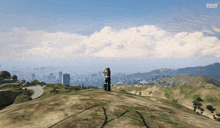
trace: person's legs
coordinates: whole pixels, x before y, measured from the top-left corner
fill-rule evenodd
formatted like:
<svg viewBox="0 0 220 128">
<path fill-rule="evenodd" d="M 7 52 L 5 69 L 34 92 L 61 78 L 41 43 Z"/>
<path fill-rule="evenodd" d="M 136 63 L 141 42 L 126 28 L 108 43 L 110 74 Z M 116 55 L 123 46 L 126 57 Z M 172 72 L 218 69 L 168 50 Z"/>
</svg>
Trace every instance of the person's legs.
<svg viewBox="0 0 220 128">
<path fill-rule="evenodd" d="M 107 78 L 105 78 L 104 89 L 106 92 L 107 90 L 107 82 L 108 82 Z"/>
<path fill-rule="evenodd" d="M 111 91 L 111 78 L 108 78 L 108 91 Z"/>
</svg>

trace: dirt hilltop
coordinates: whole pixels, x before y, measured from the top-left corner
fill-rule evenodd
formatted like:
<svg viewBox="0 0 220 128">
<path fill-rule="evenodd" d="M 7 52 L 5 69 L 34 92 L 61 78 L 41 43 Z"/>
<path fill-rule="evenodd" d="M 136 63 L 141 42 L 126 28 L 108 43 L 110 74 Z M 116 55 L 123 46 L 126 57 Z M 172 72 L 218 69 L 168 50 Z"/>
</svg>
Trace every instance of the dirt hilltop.
<svg viewBox="0 0 220 128">
<path fill-rule="evenodd" d="M 143 97 L 121 91 L 121 89 L 114 89 L 110 92 L 98 89 L 88 89 L 76 91 L 66 92 L 60 87 L 58 94 L 51 94 L 52 87 L 48 87 L 44 89 L 44 94 L 40 98 L 26 102 L 21 103 L 14 106 L 10 108 L 6 108 L 0 111 L 0 127 L 9 128 L 79 128 L 131 128 L 177 128 L 175 127 L 184 128 L 220 128 L 220 122 L 210 119 L 202 115 L 196 115 L 196 113 L 190 109 L 176 103 L 174 104 L 163 104 L 156 101 L 151 100 L 151 98 L 144 96 Z"/>
</svg>

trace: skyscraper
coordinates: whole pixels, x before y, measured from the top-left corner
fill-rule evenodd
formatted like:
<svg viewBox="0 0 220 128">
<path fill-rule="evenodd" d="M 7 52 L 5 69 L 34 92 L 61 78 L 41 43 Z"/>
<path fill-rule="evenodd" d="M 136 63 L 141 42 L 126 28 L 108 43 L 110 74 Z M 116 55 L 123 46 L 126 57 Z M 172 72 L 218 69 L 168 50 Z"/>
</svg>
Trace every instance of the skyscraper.
<svg viewBox="0 0 220 128">
<path fill-rule="evenodd" d="M 69 74 L 66 73 L 62 75 L 62 84 L 65 85 L 70 85 L 70 74 Z"/>
<path fill-rule="evenodd" d="M 32 76 L 32 81 L 35 80 L 35 73 L 33 73 Z"/>
<path fill-rule="evenodd" d="M 58 79 L 61 80 L 62 78 L 62 71 L 60 71 L 58 75 Z"/>
</svg>

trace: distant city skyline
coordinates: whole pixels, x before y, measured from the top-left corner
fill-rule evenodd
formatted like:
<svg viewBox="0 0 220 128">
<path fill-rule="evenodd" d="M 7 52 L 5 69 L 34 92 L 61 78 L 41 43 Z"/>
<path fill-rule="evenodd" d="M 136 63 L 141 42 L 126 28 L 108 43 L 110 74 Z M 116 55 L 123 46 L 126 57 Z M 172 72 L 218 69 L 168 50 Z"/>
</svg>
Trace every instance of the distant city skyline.
<svg viewBox="0 0 220 128">
<path fill-rule="evenodd" d="M 182 69 L 181 68 L 173 70 L 171 69 L 165 68 L 154 70 L 150 72 L 140 73 L 131 74 L 131 75 L 125 73 L 111 74 L 112 78 L 112 83 L 117 85 L 118 84 L 143 84 L 147 81 L 152 79 L 153 80 L 159 77 L 173 77 L 179 75 L 185 75 L 189 74 L 194 75 L 200 75 L 208 77 L 213 79 L 220 80 L 220 73 L 219 75 L 220 63 L 218 62 L 203 66 L 199 66 Z M 60 80 L 59 75 L 61 75 L 61 71 L 53 73 L 52 72 L 48 73 L 42 72 L 38 72 L 37 74 L 28 72 L 16 71 L 11 71 L 10 74 L 18 76 L 18 79 L 23 80 L 30 82 L 36 79 L 41 82 L 56 84 L 61 83 L 65 85 L 77 86 L 83 84 L 87 86 L 96 86 L 98 87 L 103 86 L 104 82 L 104 76 L 101 72 L 101 71 L 95 73 L 82 75 L 74 74 L 71 73 L 69 74 L 66 73 L 62 75 L 62 80 Z"/>
<path fill-rule="evenodd" d="M 207 8 L 207 3 L 214 4 L 218 2 L 214 0 L 196 0 L 192 1 L 178 0 L 179 1 L 169 0 L 165 1 L 161 0 L 153 1 L 135 0 L 122 0 L 118 1 L 114 0 L 95 1 L 83 0 L 70 0 L 26 1 L 9 0 L 5 1 L 1 1 L 0 8 L 1 21 L 0 30 L 0 63 L 1 70 L 16 71 L 23 71 L 37 74 L 40 70 L 46 73 L 57 73 L 60 71 L 71 74 L 89 74 L 101 71 L 110 66 L 112 74 L 119 73 L 125 73 L 127 74 L 148 72 L 156 69 L 167 68 L 175 69 L 188 67 L 203 66 L 220 61 L 220 17 L 219 8 Z"/>
</svg>

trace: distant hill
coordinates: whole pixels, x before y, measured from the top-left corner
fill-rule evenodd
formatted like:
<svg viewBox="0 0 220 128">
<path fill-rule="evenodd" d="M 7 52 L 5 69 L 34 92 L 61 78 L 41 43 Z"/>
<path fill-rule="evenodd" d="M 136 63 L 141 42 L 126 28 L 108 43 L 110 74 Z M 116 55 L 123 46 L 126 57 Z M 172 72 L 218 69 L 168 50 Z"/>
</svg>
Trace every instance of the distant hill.
<svg viewBox="0 0 220 128">
<path fill-rule="evenodd" d="M 154 80 L 156 84 L 157 83 L 158 83 L 157 86 L 168 87 L 178 86 L 185 85 L 185 84 L 190 86 L 197 87 L 198 87 L 209 84 L 216 85 L 214 86 L 220 87 L 220 81 L 203 76 L 189 75 L 185 75 L 183 76 L 167 77 L 160 77 Z"/>
<path fill-rule="evenodd" d="M 220 63 L 217 62 L 206 66 L 189 67 L 177 69 L 166 69 L 166 68 L 150 71 L 152 72 L 140 73 L 136 73 L 127 75 L 127 78 L 131 80 L 138 79 L 136 78 L 141 79 L 147 80 L 152 79 L 157 79 L 157 78 L 162 76 L 167 77 L 167 76 L 174 77 L 179 75 L 182 76 L 189 74 L 192 75 L 196 75 L 200 76 L 200 75 L 204 76 L 220 81 Z"/>
</svg>

